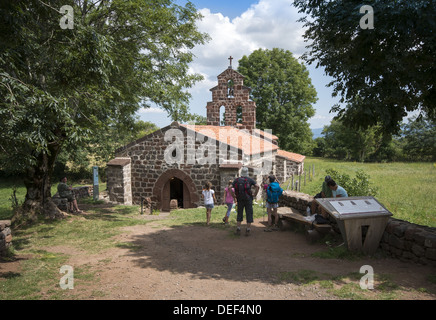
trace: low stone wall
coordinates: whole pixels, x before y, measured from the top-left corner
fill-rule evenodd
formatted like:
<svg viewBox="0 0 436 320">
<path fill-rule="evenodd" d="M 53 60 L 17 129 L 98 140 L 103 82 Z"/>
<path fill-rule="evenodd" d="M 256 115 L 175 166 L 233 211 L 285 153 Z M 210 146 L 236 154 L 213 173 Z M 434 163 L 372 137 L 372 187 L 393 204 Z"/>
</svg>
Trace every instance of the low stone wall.
<svg viewBox="0 0 436 320">
<path fill-rule="evenodd" d="M 382 250 L 391 256 L 404 261 L 411 260 L 423 264 L 436 265 L 436 228 L 432 228 L 418 225 L 397 219 L 391 218 L 388 223 L 382 238 L 380 245 Z"/>
<path fill-rule="evenodd" d="M 78 199 L 93 196 L 93 186 L 83 186 L 81 187 L 76 187 L 71 190 L 75 193 L 76 199 Z"/>
<path fill-rule="evenodd" d="M 93 195 L 93 186 L 84 186 L 82 187 L 76 187 L 72 189 L 75 195 L 76 199 L 78 199 L 88 197 Z M 61 198 L 57 192 L 52 198 L 52 201 L 56 204 L 59 209 L 63 211 L 67 211 L 68 202 L 66 198 Z"/>
<path fill-rule="evenodd" d="M 0 220 L 0 256 L 3 256 L 7 254 L 8 247 L 9 248 L 12 244 L 12 236 L 10 227 L 11 225 L 11 221 L 9 220 Z"/>
<path fill-rule="evenodd" d="M 436 228 L 432 228 L 418 225 L 393 218 L 390 218 L 380 243 L 380 249 L 388 255 L 399 259 L 403 261 L 412 261 L 423 264 L 436 265 Z M 291 207 L 305 213 L 306 208 L 311 205 L 314 197 L 306 194 L 294 191 L 285 191 L 279 202 L 279 206 L 284 206 Z"/>
<path fill-rule="evenodd" d="M 280 199 L 279 204 L 281 206 L 291 207 L 300 211 L 305 212 L 307 207 L 310 206 L 314 198 L 313 196 L 303 193 L 295 191 L 285 191 L 284 190 L 283 195 Z"/>
</svg>

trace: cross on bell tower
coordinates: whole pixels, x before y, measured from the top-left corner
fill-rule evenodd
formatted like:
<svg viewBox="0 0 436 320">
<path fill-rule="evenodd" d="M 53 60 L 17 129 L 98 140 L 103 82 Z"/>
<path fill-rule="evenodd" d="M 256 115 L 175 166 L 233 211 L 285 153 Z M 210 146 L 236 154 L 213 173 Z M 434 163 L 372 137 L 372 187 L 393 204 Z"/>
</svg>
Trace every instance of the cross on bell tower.
<svg viewBox="0 0 436 320">
<path fill-rule="evenodd" d="M 228 59 L 230 62 L 229 68 L 232 68 L 232 60 L 234 59 L 231 55 Z"/>
</svg>

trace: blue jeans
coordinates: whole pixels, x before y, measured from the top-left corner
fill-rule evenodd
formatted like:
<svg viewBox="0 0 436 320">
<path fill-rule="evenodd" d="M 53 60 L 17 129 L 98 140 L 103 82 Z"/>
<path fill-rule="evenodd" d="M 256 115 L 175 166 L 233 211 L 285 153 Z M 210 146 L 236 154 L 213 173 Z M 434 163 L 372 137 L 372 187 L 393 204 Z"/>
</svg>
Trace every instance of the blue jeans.
<svg viewBox="0 0 436 320">
<path fill-rule="evenodd" d="M 233 203 L 227 203 L 227 208 L 228 206 L 226 216 L 229 217 L 231 212 L 232 206 L 233 208 Z"/>
</svg>

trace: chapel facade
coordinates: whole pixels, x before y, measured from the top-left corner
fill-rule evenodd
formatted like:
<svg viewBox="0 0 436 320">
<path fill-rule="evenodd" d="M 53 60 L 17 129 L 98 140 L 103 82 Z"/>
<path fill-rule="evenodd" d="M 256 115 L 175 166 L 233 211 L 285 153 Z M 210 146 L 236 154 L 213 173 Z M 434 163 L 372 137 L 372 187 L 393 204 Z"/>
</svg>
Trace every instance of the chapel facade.
<svg viewBox="0 0 436 320">
<path fill-rule="evenodd" d="M 270 132 L 256 129 L 256 103 L 250 99 L 250 88 L 243 85 L 244 77 L 230 66 L 218 76 L 218 85 L 211 89 L 213 100 L 207 103 L 207 125 L 180 124 L 176 122 L 141 138 L 117 150 L 116 157 L 107 164 L 107 188 L 110 200 L 124 204 L 140 204 L 145 198 L 152 202 L 156 208 L 162 211 L 169 211 L 175 202 L 179 208 L 194 208 L 202 205 L 201 194 L 206 182 L 210 181 L 216 193 L 217 201 L 221 204 L 228 181 L 238 177 L 243 166 L 248 167 L 250 175 L 260 185 L 265 177 L 273 173 L 282 184 L 292 175 L 297 175 L 303 173 L 305 156 L 281 150 L 278 145 L 278 138 Z"/>
</svg>

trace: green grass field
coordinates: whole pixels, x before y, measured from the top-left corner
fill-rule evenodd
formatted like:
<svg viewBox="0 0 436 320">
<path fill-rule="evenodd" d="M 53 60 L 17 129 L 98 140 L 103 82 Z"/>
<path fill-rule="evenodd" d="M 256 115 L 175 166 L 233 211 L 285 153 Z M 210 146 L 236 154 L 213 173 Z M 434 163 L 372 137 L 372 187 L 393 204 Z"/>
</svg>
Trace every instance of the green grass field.
<svg viewBox="0 0 436 320">
<path fill-rule="evenodd" d="M 313 195 L 320 192 L 322 182 L 326 174 L 326 169 L 334 169 L 343 174 L 347 174 L 353 178 L 358 170 L 362 170 L 370 176 L 370 184 L 378 188 L 378 193 L 376 197 L 385 207 L 393 213 L 393 217 L 414 223 L 427 226 L 436 227 L 436 164 L 432 163 L 364 163 L 337 161 L 328 159 L 307 157 L 305 163 L 305 169 L 308 173 L 309 168 L 315 167 L 315 177 L 311 182 L 306 175 L 306 185 L 301 187 L 301 192 L 307 193 Z M 287 187 L 286 182 L 281 185 Z"/>
<path fill-rule="evenodd" d="M 314 195 L 319 192 L 327 169 L 334 169 L 343 174 L 347 174 L 353 177 L 358 170 L 362 170 L 370 176 L 370 184 L 378 188 L 378 194 L 376 198 L 392 212 L 394 217 L 414 223 L 427 226 L 436 227 L 436 164 L 432 163 L 367 163 L 349 162 L 307 157 L 305 163 L 306 172 L 315 165 L 315 178 L 311 181 L 306 176 L 306 185 L 301 187 L 302 192 Z M 25 189 L 20 180 L 4 179 L 0 183 L 0 220 L 12 218 L 11 199 L 13 185 L 17 186 L 17 197 L 19 201 L 23 201 L 25 194 Z M 56 193 L 57 182 L 52 188 L 52 194 Z M 287 188 L 287 181 L 281 186 Z"/>
<path fill-rule="evenodd" d="M 75 267 L 74 272 L 76 291 L 62 290 L 59 286 L 59 266 L 67 262 L 72 254 L 51 252 L 48 248 L 55 247 L 75 248 L 81 250 L 83 254 L 100 252 L 113 247 L 136 249 L 131 243 L 115 240 L 114 236 L 123 232 L 123 227 L 146 224 L 154 220 L 148 220 L 141 216 L 139 206 L 106 205 L 99 201 L 95 202 L 88 198 L 79 201 L 81 207 L 86 207 L 87 216 L 72 216 L 60 221 L 54 221 L 41 218 L 38 223 L 14 230 L 13 247 L 12 255 L 17 253 L 26 258 L 21 261 L 19 272 L 3 272 L 0 287 L 0 300 L 14 299 L 80 299 L 81 290 L 85 290 L 87 286 L 99 281 L 98 268 L 91 268 L 87 265 Z M 372 177 L 372 181 L 379 189 L 379 200 L 394 212 L 395 217 L 423 224 L 435 226 L 435 198 L 430 191 L 435 181 L 436 169 L 433 164 L 356 164 L 309 158 L 306 162 L 306 169 L 315 164 L 315 179 L 304 186 L 302 191 L 312 194 L 316 193 L 327 169 L 332 168 L 352 176 L 356 170 L 363 169 Z M 278 276 L 279 281 L 292 281 L 305 284 L 317 281 L 318 285 L 329 290 L 334 297 L 349 299 L 361 299 L 366 298 L 353 282 L 338 285 L 336 280 L 310 270 L 301 270 L 296 272 L 284 272 Z M 154 221 L 154 227 L 158 228 L 162 226 L 173 227 L 189 225 L 206 225 L 205 209 L 174 210 L 167 219 Z M 0 219 L 10 219 L 12 214 L 10 197 L 14 183 L 17 187 L 17 198 L 22 202 L 25 195 L 25 188 L 16 180 L 0 181 Z M 227 210 L 224 206 L 216 206 L 212 212 L 211 227 L 226 230 L 233 238 L 236 215 L 231 216 L 230 227 L 224 226 L 221 220 Z M 312 256 L 327 259 L 360 259 L 346 251 L 342 246 L 334 249 L 330 248 L 314 254 Z M 396 299 L 394 284 L 380 279 L 389 288 L 384 290 L 378 290 L 372 298 L 381 299 Z M 264 208 L 254 205 L 254 218 L 266 218 Z M 105 297 L 105 292 L 97 290 L 92 295 Z M 400 190 L 411 190 L 411 197 Z M 14 261 L 14 257 L 7 257 L 5 261 Z M 56 192 L 57 183 L 52 190 L 52 194 Z M 106 259 L 98 263 L 108 263 Z"/>
</svg>

